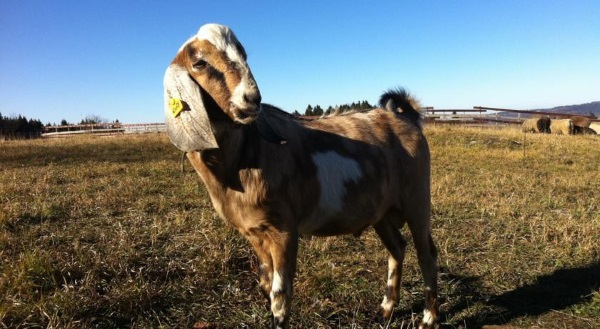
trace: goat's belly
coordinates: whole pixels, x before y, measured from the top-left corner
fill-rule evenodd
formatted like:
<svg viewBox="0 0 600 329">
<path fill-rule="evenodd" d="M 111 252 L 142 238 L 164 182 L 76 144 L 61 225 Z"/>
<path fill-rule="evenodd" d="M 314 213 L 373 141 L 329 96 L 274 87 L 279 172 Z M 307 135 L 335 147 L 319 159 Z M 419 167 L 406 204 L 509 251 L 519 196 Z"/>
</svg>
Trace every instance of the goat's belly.
<svg viewBox="0 0 600 329">
<path fill-rule="evenodd" d="M 363 186 L 362 188 L 358 187 L 353 189 L 350 193 L 346 193 L 338 202 L 332 202 L 322 195 L 319 203 L 311 213 L 310 215 L 300 220 L 298 227 L 299 233 L 310 235 L 326 236 L 348 234 L 359 235 L 364 229 L 378 221 L 386 212 L 390 205 L 381 196 L 378 190 Z"/>
<path fill-rule="evenodd" d="M 350 234 L 359 235 L 364 229 L 373 224 L 372 222 L 373 218 L 362 218 L 347 214 L 341 214 L 339 213 L 334 215 L 321 211 L 317 211 L 310 217 L 300 221 L 298 228 L 299 233 L 305 235 L 328 236 Z"/>
</svg>

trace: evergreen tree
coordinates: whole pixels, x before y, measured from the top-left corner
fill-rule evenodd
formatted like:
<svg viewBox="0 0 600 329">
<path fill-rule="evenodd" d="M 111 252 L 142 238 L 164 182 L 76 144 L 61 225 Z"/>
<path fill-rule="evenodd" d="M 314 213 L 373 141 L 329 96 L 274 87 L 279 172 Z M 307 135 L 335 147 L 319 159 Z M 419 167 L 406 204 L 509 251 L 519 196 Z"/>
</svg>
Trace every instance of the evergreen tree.
<svg viewBox="0 0 600 329">
<path fill-rule="evenodd" d="M 310 116 L 314 115 L 313 113 L 313 109 L 311 105 L 309 104 L 306 109 L 304 115 L 306 116 Z"/>
<path fill-rule="evenodd" d="M 366 100 L 359 101 L 338 105 L 334 107 L 330 105 L 327 108 L 327 110 L 323 110 L 323 108 L 319 105 L 315 105 L 314 108 L 310 105 L 308 105 L 304 113 L 305 116 L 322 116 L 323 114 L 327 115 L 335 113 L 335 114 L 342 113 L 350 111 L 359 111 L 373 109 L 374 107 Z"/>
<path fill-rule="evenodd" d="M 27 119 L 24 117 L 20 115 L 19 115 L 17 119 L 17 125 L 15 131 L 15 132 L 20 133 L 24 133 L 26 132 L 27 124 Z"/>
<path fill-rule="evenodd" d="M 313 115 L 316 116 L 320 116 L 324 114 L 324 110 L 318 105 L 316 105 L 313 111 Z"/>
<path fill-rule="evenodd" d="M 40 120 L 30 119 L 28 120 L 25 116 L 19 115 L 16 117 L 5 117 L 0 113 L 0 135 L 7 136 L 11 138 L 28 138 L 39 137 L 43 130 L 43 125 Z"/>
<path fill-rule="evenodd" d="M 362 110 L 366 109 L 370 109 L 373 107 L 367 102 L 369 101 L 363 100 L 364 101 L 360 102 L 359 108 Z"/>
</svg>

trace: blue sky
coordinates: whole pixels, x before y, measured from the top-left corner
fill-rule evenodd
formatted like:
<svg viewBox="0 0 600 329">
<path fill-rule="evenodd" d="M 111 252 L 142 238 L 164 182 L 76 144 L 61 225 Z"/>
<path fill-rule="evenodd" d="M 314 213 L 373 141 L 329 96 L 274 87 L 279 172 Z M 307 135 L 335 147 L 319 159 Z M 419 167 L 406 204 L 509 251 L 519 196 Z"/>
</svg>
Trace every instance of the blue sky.
<svg viewBox="0 0 600 329">
<path fill-rule="evenodd" d="M 77 122 L 91 114 L 126 123 L 163 122 L 162 82 L 164 71 L 180 46 L 205 23 L 221 23 L 231 27 L 247 50 L 249 63 L 265 101 L 289 111 L 303 111 L 308 104 L 326 106 L 366 100 L 374 104 L 381 92 L 391 87 L 404 86 L 419 98 L 423 104 L 440 108 L 470 108 L 475 105 L 521 109 L 532 109 L 600 101 L 600 1 L 573 0 L 481 1 L 179 1 L 54 0 L 1 0 L 0 8 L 0 113 L 38 119 L 44 123 Z"/>
</svg>

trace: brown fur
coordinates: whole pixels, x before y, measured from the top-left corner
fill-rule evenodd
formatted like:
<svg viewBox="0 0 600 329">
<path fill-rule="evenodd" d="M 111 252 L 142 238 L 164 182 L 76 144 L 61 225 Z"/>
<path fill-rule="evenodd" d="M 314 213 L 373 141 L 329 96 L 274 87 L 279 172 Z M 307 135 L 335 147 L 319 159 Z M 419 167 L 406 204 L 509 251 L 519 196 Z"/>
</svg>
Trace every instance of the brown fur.
<svg viewBox="0 0 600 329">
<path fill-rule="evenodd" d="M 574 116 L 570 118 L 572 120 L 573 124 L 573 134 L 590 134 L 591 132 L 589 128 L 591 123 L 591 119 L 581 116 Z"/>
<path fill-rule="evenodd" d="M 570 118 L 572 120 L 573 124 L 574 127 L 587 128 L 589 127 L 591 123 L 591 119 L 581 116 L 574 116 Z"/>
<path fill-rule="evenodd" d="M 379 109 L 368 112 L 309 121 L 291 120 L 288 116 L 275 114 L 270 120 L 289 139 L 286 145 L 272 144 L 260 138 L 256 125 L 232 126 L 217 137 L 220 149 L 189 153 L 188 157 L 207 187 L 213 203 L 219 215 L 233 225 L 251 242 L 262 264 L 260 283 L 264 293 L 268 295 L 271 289 L 273 270 L 281 271 L 281 267 L 273 264 L 277 261 L 281 261 L 290 281 L 294 277 L 298 234 L 325 235 L 352 234 L 359 235 L 367 226 L 374 226 L 388 248 L 404 251 L 405 244 L 397 231 L 407 220 L 416 242 L 419 254 L 425 264 L 431 256 L 435 256 L 435 247 L 431 242 L 429 227 L 429 154 L 427 143 L 419 127 L 400 115 Z M 316 168 L 310 154 L 333 151 L 358 162 L 365 175 L 357 184 L 346 184 L 346 198 L 342 212 L 327 218 L 320 217 L 319 204 L 320 183 L 316 176 Z M 387 299 L 397 301 L 402 262 L 390 259 L 391 263 L 397 262 L 392 285 L 388 288 Z M 435 314 L 435 284 L 429 278 L 428 309 Z M 436 268 L 424 269 L 424 275 L 432 276 Z M 291 290 L 283 303 L 289 309 Z M 391 310 L 387 309 L 384 316 L 391 317 Z M 285 324 L 290 313 L 285 313 Z M 395 241 L 402 242 L 397 248 Z"/>
<path fill-rule="evenodd" d="M 406 243 L 399 230 L 407 223 L 412 234 L 426 288 L 425 296 L 426 326 L 433 325 L 437 318 L 437 252 L 431 236 L 430 221 L 430 157 L 428 144 L 419 124 L 419 115 L 407 93 L 402 90 L 392 90 L 385 94 L 386 108 L 314 120 L 301 120 L 266 104 L 256 113 L 257 119 L 247 124 L 239 124 L 229 105 L 233 87 L 243 74 L 251 76 L 250 72 L 230 72 L 222 54 L 216 54 L 209 43 L 190 41 L 172 62 L 185 68 L 206 95 L 211 96 L 204 103 L 218 147 L 188 152 L 187 157 L 206 186 L 217 213 L 248 239 L 260 260 L 259 279 L 261 288 L 270 301 L 275 327 L 286 328 L 289 323 L 293 282 L 295 274 L 299 234 L 324 235 L 357 234 L 372 225 L 388 251 L 388 285 L 382 305 L 385 317 L 389 318 L 398 299 Z M 285 145 L 264 137 L 266 124 L 269 135 L 286 140 Z M 210 62 L 210 66 L 196 64 L 199 56 Z M 239 111 L 255 111 L 254 104 L 248 104 L 249 108 Z M 248 94 L 257 95 L 251 89 Z"/>
<path fill-rule="evenodd" d="M 229 102 L 232 94 L 231 93 L 240 82 L 242 73 L 230 62 L 225 54 L 209 42 L 205 40 L 192 40 L 180 51 L 172 62 L 172 64 L 176 64 L 186 68 L 189 73 L 218 105 L 231 119 L 235 116 L 230 110 Z M 207 62 L 205 66 L 193 66 L 200 59 L 197 54 L 201 54 L 201 59 Z"/>
</svg>

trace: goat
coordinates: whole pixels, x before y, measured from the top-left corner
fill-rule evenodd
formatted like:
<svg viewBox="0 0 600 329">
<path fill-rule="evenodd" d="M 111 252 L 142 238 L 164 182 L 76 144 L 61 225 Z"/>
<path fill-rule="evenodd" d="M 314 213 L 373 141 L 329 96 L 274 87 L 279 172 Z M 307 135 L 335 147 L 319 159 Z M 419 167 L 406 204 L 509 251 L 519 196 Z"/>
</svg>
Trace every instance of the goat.
<svg viewBox="0 0 600 329">
<path fill-rule="evenodd" d="M 550 126 L 550 130 L 552 134 L 563 134 L 568 135 L 573 134 L 574 127 L 573 125 L 573 121 L 570 119 L 552 119 L 551 122 Z"/>
<path fill-rule="evenodd" d="M 580 127 L 585 128 L 589 127 L 591 123 L 591 119 L 587 117 L 581 116 L 573 116 L 569 118 L 573 121 L 573 125 L 576 126 Z"/>
<path fill-rule="evenodd" d="M 569 118 L 572 120 L 573 124 L 573 134 L 590 134 L 591 132 L 589 128 L 589 127 L 591 123 L 591 119 L 583 116 L 573 116 Z"/>
<path fill-rule="evenodd" d="M 304 234 L 322 236 L 360 233 L 371 225 L 389 252 L 388 263 L 387 288 L 382 304 L 384 318 L 389 318 L 398 299 L 402 267 L 406 245 L 400 230 L 407 222 L 413 238 L 426 287 L 422 327 L 433 327 L 438 320 L 437 297 L 437 251 L 431 235 L 430 222 L 430 156 L 428 144 L 419 123 L 420 117 L 415 101 L 405 90 L 391 90 L 381 97 L 381 109 L 311 120 L 295 117 L 272 106 L 260 103 L 261 95 L 247 63 L 244 49 L 228 27 L 211 24 L 204 26 L 181 47 L 165 73 L 165 113 L 168 133 L 173 144 L 184 152 L 206 186 L 216 212 L 248 239 L 259 259 L 259 285 L 270 302 L 273 324 L 277 328 L 288 328 L 299 235 Z"/>
</svg>

